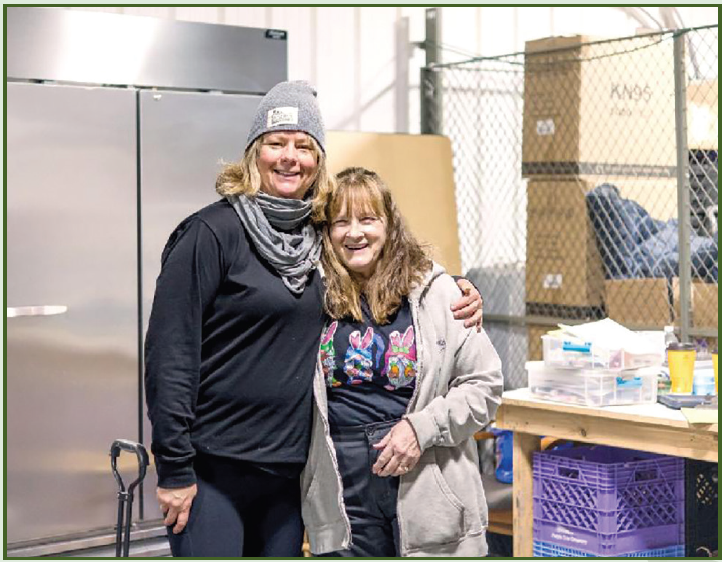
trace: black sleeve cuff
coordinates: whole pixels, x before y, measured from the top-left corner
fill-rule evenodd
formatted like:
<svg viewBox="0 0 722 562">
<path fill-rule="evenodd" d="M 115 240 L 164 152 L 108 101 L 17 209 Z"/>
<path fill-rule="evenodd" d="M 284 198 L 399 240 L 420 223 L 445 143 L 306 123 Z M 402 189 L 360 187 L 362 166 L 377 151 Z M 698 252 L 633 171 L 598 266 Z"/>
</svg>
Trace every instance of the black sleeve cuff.
<svg viewBox="0 0 722 562">
<path fill-rule="evenodd" d="M 179 488 L 191 486 L 196 483 L 196 477 L 192 462 L 182 463 L 158 463 L 156 460 L 156 467 L 158 479 L 158 487 L 167 488 Z"/>
</svg>

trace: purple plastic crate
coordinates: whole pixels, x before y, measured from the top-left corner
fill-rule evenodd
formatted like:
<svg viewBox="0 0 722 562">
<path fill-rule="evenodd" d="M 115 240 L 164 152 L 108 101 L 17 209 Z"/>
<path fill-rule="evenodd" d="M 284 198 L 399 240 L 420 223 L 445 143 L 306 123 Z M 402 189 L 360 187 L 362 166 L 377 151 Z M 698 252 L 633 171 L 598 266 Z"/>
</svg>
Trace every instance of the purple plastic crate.
<svg viewBox="0 0 722 562">
<path fill-rule="evenodd" d="M 577 558 L 590 557 L 597 557 L 596 554 L 577 549 L 569 548 L 551 543 L 548 543 L 534 540 L 533 545 L 533 557 L 548 557 L 552 558 L 567 557 Z M 617 554 L 618 557 L 664 558 L 673 557 L 685 557 L 685 545 L 674 545 L 663 548 L 646 550 Z"/>
<path fill-rule="evenodd" d="M 534 476 L 534 538 L 539 541 L 560 544 L 606 556 L 684 543 L 684 459 L 624 449 L 598 446 L 535 453 L 533 470 Z"/>
<path fill-rule="evenodd" d="M 662 526 L 608 534 L 579 529 L 569 525 L 539 521 L 535 519 L 533 525 L 533 536 L 535 540 L 562 544 L 568 547 L 592 552 L 598 556 L 617 556 L 627 552 L 660 548 L 668 546 L 670 542 L 677 544 L 684 541 L 684 524 Z"/>
<path fill-rule="evenodd" d="M 534 454 L 533 476 L 535 485 L 539 482 L 551 483 L 547 486 L 534 488 L 535 497 L 577 506 L 608 511 L 665 502 L 676 502 L 684 498 L 684 459 L 625 449 L 601 446 L 594 446 L 538 452 Z"/>
</svg>

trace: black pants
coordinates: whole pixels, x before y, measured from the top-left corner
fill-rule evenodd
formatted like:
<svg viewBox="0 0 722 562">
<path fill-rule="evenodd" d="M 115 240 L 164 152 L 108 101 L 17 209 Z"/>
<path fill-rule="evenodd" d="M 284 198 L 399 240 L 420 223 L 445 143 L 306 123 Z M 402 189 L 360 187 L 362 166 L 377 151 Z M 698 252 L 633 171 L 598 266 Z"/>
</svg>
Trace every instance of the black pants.
<svg viewBox="0 0 722 562">
<path fill-rule="evenodd" d="M 343 496 L 352 531 L 352 544 L 350 549 L 324 555 L 342 557 L 400 557 L 399 531 L 396 511 L 399 481 L 398 477 L 378 477 L 370 471 L 380 452 L 372 448 L 373 444 L 378 443 L 399 420 L 394 421 L 346 428 L 331 427 L 331 434 L 335 447 L 344 488 Z"/>
<path fill-rule="evenodd" d="M 213 457 L 199 455 L 195 463 L 198 493 L 192 505 L 188 523 L 184 530 L 176 536 L 172 532 L 172 527 L 168 527 L 168 535 L 173 557 L 302 557 L 303 528 L 300 503 L 300 484 L 298 478 L 288 478 L 263 471 L 246 463 Z"/>
</svg>

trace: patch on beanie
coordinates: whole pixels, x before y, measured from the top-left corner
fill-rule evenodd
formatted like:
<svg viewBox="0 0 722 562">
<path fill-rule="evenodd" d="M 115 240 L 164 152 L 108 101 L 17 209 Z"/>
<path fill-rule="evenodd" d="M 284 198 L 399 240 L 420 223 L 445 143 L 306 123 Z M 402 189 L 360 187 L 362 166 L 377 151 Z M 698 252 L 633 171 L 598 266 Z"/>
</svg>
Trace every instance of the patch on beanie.
<svg viewBox="0 0 722 562">
<path fill-rule="evenodd" d="M 266 127 L 268 128 L 281 125 L 298 125 L 298 107 L 278 107 L 268 111 L 267 118 L 267 123 Z"/>
</svg>

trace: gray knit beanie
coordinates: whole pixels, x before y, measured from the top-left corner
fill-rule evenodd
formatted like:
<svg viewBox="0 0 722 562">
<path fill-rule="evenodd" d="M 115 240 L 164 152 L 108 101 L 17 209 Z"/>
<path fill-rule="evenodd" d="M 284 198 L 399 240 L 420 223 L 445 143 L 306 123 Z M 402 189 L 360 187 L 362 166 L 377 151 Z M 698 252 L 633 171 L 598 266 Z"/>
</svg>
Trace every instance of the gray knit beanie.
<svg viewBox="0 0 722 562">
<path fill-rule="evenodd" d="M 307 81 L 289 81 L 277 84 L 263 97 L 255 115 L 247 140 L 245 150 L 260 136 L 268 132 L 283 131 L 302 131 L 313 137 L 325 154 L 325 134 L 324 125 L 316 98 L 317 93 Z"/>
</svg>

